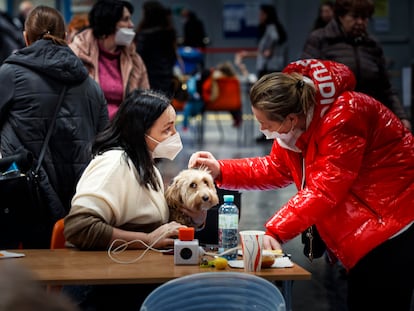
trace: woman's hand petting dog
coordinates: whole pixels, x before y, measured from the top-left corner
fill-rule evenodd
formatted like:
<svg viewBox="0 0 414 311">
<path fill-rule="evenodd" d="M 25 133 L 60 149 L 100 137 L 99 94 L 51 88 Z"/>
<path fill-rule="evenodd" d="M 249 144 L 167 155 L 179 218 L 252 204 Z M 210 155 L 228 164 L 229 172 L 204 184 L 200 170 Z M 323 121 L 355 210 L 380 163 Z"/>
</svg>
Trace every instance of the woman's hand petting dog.
<svg viewBox="0 0 414 311">
<path fill-rule="evenodd" d="M 211 152 L 205 151 L 199 151 L 194 153 L 193 153 L 190 158 L 188 164 L 188 168 L 191 169 L 201 168 L 208 169 L 212 177 L 215 179 L 219 177 L 221 172 L 220 171 L 220 166 L 218 162 Z"/>
</svg>

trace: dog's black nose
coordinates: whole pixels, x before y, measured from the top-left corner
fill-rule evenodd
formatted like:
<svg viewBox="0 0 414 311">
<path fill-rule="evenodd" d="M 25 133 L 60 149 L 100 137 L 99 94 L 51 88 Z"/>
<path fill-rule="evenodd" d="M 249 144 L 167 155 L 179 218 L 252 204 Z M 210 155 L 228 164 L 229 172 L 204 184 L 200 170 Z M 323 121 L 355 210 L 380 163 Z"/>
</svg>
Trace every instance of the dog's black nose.
<svg viewBox="0 0 414 311">
<path fill-rule="evenodd" d="M 208 201 L 209 200 L 209 196 L 207 195 L 205 195 L 202 197 L 203 201 Z"/>
</svg>

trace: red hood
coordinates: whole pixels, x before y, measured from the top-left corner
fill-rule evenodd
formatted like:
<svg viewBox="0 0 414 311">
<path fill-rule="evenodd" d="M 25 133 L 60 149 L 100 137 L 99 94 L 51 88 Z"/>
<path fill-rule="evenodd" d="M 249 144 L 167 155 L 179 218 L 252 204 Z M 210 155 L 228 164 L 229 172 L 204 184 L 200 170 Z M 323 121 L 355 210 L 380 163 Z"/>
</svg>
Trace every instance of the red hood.
<svg viewBox="0 0 414 311">
<path fill-rule="evenodd" d="M 307 59 L 293 62 L 286 66 L 283 72 L 288 74 L 294 72 L 299 73 L 311 79 L 316 87 L 317 91 L 316 98 L 317 102 L 315 107 L 314 116 L 319 115 L 320 118 L 340 94 L 341 94 L 345 91 L 353 91 L 356 85 L 356 81 L 353 73 L 346 65 L 330 61 L 323 61 L 316 59 Z"/>
</svg>

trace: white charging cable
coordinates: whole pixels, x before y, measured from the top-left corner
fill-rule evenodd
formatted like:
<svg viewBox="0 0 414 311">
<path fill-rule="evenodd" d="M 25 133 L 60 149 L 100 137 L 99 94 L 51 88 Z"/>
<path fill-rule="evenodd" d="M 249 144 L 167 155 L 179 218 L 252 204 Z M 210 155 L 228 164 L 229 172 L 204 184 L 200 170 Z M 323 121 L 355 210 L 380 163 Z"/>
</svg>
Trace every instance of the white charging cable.
<svg viewBox="0 0 414 311">
<path fill-rule="evenodd" d="M 206 252 L 201 246 L 200 249 L 200 254 L 208 256 L 211 256 L 217 258 L 217 257 L 221 257 L 228 254 L 238 250 L 242 248 L 239 246 L 237 247 L 231 248 L 227 250 L 220 253 L 218 253 Z"/>
<path fill-rule="evenodd" d="M 153 247 L 158 241 L 167 236 L 169 232 L 167 232 L 159 237 L 149 245 L 144 242 L 145 241 L 139 240 L 134 240 L 128 241 L 121 239 L 115 239 L 110 245 L 107 252 L 109 258 L 113 261 L 122 264 L 130 264 L 138 261 L 142 259 L 149 250 L 151 250 L 162 253 L 171 252 L 172 249 L 157 249 Z M 134 243 L 139 243 L 143 244 L 146 248 L 139 256 L 134 258 L 130 260 L 121 260 L 113 256 L 117 255 L 123 252 L 127 249 L 129 245 Z M 220 257 L 238 250 L 242 247 L 235 247 L 219 253 L 206 252 L 200 245 L 199 249 L 199 253 L 200 257 L 203 256 L 210 256 L 215 258 Z M 120 242 L 121 244 L 115 247 L 114 245 Z"/>
<path fill-rule="evenodd" d="M 169 231 L 166 232 L 166 233 L 160 236 L 149 245 L 144 242 L 145 241 L 140 240 L 136 240 L 126 241 L 122 239 L 115 239 L 110 245 L 107 252 L 109 258 L 115 262 L 122 264 L 130 264 L 135 262 L 143 258 L 148 251 L 151 250 L 162 253 L 167 252 L 171 252 L 171 249 L 157 249 L 153 247 L 157 242 L 163 238 L 168 235 Z M 141 255 L 133 259 L 129 260 L 122 260 L 118 259 L 113 256 L 119 254 L 123 252 L 127 249 L 129 245 L 134 243 L 139 243 L 143 244 L 146 248 Z M 114 244 L 121 242 L 122 243 L 114 248 Z"/>
</svg>

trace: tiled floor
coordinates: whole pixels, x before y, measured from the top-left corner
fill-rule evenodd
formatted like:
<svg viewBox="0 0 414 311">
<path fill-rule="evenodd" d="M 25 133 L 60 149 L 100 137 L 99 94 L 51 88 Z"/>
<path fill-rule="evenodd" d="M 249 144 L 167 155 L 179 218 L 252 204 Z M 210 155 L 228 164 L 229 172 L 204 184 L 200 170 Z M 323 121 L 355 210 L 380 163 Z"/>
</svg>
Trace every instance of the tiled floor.
<svg viewBox="0 0 414 311">
<path fill-rule="evenodd" d="M 192 132 L 196 129 L 192 126 L 185 133 L 181 129 L 180 122 L 176 123 L 183 141 L 184 148 L 174 162 L 167 161 L 160 164 L 160 168 L 167 183 L 169 179 L 177 174 L 179 170 L 187 167 L 188 159 L 195 150 L 207 150 L 211 152 L 218 158 L 235 158 L 266 155 L 270 150 L 271 144 L 267 143 L 261 144 L 256 143 L 254 139 L 259 133 L 258 126 L 252 118 L 247 115 L 243 128 L 238 131 L 232 127 L 229 115 L 219 115 L 225 136 L 221 137 L 215 120 L 212 120 L 212 115 L 207 115 L 203 143 L 198 145 Z M 303 248 L 299 236 L 284 245 L 285 252 L 290 253 L 294 261 L 312 273 L 312 281 L 296 281 L 293 286 L 292 305 L 294 311 L 346 311 L 346 283 L 341 272 L 341 266 L 330 266 L 323 258 L 317 259 L 310 263 L 302 252 Z M 295 193 L 296 188 L 292 186 L 284 189 L 268 191 L 244 191 L 241 198 L 242 202 L 241 218 L 239 229 L 263 229 L 263 225 L 269 217 Z"/>
</svg>

